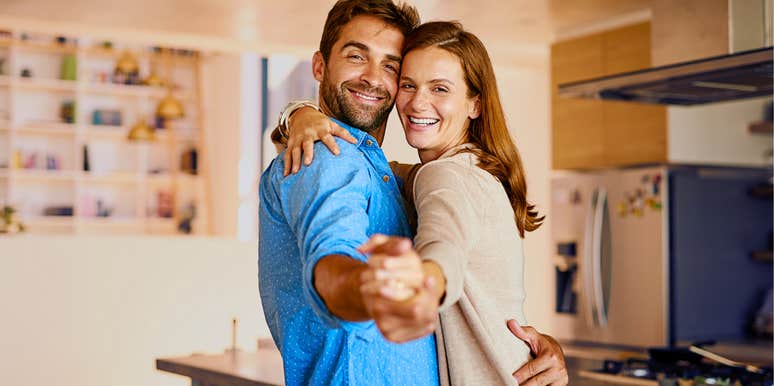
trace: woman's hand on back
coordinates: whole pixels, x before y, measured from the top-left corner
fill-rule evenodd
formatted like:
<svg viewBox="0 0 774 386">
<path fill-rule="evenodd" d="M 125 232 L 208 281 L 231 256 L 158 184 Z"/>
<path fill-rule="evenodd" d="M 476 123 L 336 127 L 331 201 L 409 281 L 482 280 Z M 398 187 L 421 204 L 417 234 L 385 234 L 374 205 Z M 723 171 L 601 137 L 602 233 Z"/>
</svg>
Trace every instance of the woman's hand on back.
<svg viewBox="0 0 774 386">
<path fill-rule="evenodd" d="M 302 107 L 293 113 L 288 120 L 288 133 L 287 150 L 284 156 L 284 175 L 286 176 L 291 173 L 297 173 L 300 168 L 303 156 L 304 165 L 311 164 L 314 154 L 314 141 L 321 140 L 333 154 L 338 155 L 340 150 L 333 136 L 339 137 L 354 144 L 358 141 L 344 128 L 337 124 L 324 114 L 310 107 Z"/>
</svg>

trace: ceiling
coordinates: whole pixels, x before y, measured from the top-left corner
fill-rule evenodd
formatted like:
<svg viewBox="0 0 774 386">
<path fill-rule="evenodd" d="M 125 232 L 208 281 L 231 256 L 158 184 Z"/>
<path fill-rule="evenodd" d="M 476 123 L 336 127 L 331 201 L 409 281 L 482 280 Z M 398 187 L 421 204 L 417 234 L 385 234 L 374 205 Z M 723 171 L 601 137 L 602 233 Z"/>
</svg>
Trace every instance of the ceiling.
<svg viewBox="0 0 774 386">
<path fill-rule="evenodd" d="M 334 0 L 66 0 L 0 0 L 0 17 L 75 24 L 104 28 L 120 28 L 193 35 L 241 42 L 248 45 L 258 45 L 270 43 L 275 46 L 287 45 L 312 49 L 317 45 L 325 16 Z M 506 48 L 522 45 L 545 45 L 564 33 L 625 15 L 645 11 L 649 8 L 649 0 L 413 0 L 424 20 L 453 19 L 461 21 L 467 29 L 475 33 L 490 47 Z"/>
</svg>

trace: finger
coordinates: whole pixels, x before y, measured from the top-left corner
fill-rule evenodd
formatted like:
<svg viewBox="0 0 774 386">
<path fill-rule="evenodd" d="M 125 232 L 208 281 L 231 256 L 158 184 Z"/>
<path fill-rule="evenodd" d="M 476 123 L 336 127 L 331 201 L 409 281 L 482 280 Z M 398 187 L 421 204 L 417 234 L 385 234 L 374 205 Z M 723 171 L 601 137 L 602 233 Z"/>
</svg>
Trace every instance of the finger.
<svg viewBox="0 0 774 386">
<path fill-rule="evenodd" d="M 562 377 L 560 371 L 551 369 L 540 373 L 528 380 L 522 383 L 522 381 L 518 381 L 519 385 L 524 386 L 543 386 L 554 385 L 555 383 L 559 383 Z"/>
<path fill-rule="evenodd" d="M 515 319 L 511 319 L 507 321 L 507 325 L 509 329 L 513 334 L 513 335 L 527 343 L 533 353 L 537 353 L 539 350 L 539 346 L 538 342 L 539 334 L 534 328 L 530 327 L 522 327 Z"/>
<path fill-rule="evenodd" d="M 331 133 L 341 138 L 350 143 L 355 144 L 357 143 L 357 139 L 347 130 L 330 120 L 331 128 Z"/>
<path fill-rule="evenodd" d="M 379 287 L 379 295 L 385 298 L 396 302 L 400 302 L 405 301 L 409 299 L 414 296 L 416 292 L 413 288 L 404 286 L 402 287 L 398 287 L 393 284 L 387 284 Z"/>
<path fill-rule="evenodd" d="M 334 155 L 338 155 L 340 154 L 340 150 L 334 138 L 331 134 L 325 134 L 321 139 L 321 140 L 326 146 Z"/>
<path fill-rule="evenodd" d="M 551 360 L 549 356 L 541 356 L 529 361 L 525 364 L 513 374 L 517 381 L 521 385 L 541 373 L 551 368 Z M 540 385 L 547 385 L 547 383 L 540 383 Z M 536 386 L 539 383 L 535 383 Z"/>
<path fill-rule="evenodd" d="M 389 271 L 410 270 L 414 270 L 418 272 L 422 272 L 422 262 L 418 255 L 409 250 L 409 252 L 398 256 L 391 255 L 387 255 L 380 253 L 374 253 L 369 257 L 368 262 L 369 267 L 376 269 L 388 270 Z"/>
<path fill-rule="evenodd" d="M 386 242 L 389 238 L 388 236 L 381 234 L 375 234 L 370 237 L 367 241 L 357 248 L 358 251 L 364 254 L 369 254 L 376 247 L 381 244 Z"/>
<path fill-rule="evenodd" d="M 288 176 L 290 172 L 291 168 L 291 150 L 287 148 L 283 156 L 283 176 Z"/>
<path fill-rule="evenodd" d="M 390 237 L 387 241 L 380 244 L 373 248 L 371 252 L 373 254 L 382 254 L 396 256 L 409 252 L 412 248 L 412 243 L 410 239 L 401 237 Z"/>
<path fill-rule="evenodd" d="M 302 151 L 300 147 L 294 147 L 291 151 L 292 166 L 291 171 L 294 174 L 298 172 L 300 168 L 301 159 L 301 155 Z"/>
<path fill-rule="evenodd" d="M 304 165 L 310 165 L 313 159 L 314 153 L 314 141 L 309 139 L 303 141 L 303 147 Z"/>
</svg>

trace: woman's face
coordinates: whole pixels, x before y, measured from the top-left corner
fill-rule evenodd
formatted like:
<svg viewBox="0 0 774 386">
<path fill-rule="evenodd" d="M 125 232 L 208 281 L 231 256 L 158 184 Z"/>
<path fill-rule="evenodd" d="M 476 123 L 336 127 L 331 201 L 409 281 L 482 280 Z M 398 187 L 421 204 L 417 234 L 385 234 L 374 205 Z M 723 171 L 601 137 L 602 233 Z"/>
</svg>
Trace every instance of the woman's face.
<svg viewBox="0 0 774 386">
<path fill-rule="evenodd" d="M 451 53 L 436 47 L 429 47 L 411 51 L 404 57 L 396 100 L 397 109 L 404 128 L 406 139 L 410 146 L 418 149 L 421 162 L 427 162 L 436 159 L 447 150 L 465 141 L 470 119 L 476 119 L 479 114 L 477 98 L 467 98 L 468 90 L 459 59 Z"/>
</svg>

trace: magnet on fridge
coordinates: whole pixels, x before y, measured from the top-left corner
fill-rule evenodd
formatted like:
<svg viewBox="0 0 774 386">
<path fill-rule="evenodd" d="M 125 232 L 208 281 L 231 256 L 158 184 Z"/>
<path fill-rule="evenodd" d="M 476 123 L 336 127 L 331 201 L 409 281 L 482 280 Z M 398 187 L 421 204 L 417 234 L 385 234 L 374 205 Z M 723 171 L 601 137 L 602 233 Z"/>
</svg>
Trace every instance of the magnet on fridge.
<svg viewBox="0 0 774 386">
<path fill-rule="evenodd" d="M 622 201 L 617 204 L 617 212 L 620 218 L 621 217 L 626 217 L 627 214 L 629 209 L 627 203 L 623 201 Z"/>
</svg>

